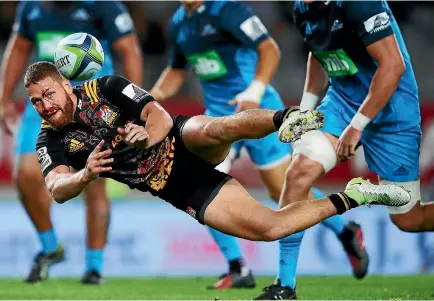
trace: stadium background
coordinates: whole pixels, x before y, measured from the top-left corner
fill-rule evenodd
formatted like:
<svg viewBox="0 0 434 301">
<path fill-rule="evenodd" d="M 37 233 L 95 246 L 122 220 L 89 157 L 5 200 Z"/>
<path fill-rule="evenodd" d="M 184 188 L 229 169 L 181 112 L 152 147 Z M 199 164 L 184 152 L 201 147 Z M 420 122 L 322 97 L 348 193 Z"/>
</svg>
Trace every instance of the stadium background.
<svg viewBox="0 0 434 301">
<path fill-rule="evenodd" d="M 171 206 L 148 195 L 132 192 L 127 195 L 113 199 L 112 218 L 109 242 L 106 253 L 104 274 L 108 276 L 201 275 L 215 275 L 225 271 L 226 267 L 224 260 L 205 229 L 184 213 L 173 210 Z M 400 25 L 412 59 L 420 90 L 424 136 L 421 151 L 421 170 L 423 200 L 434 200 L 433 190 L 434 160 L 434 83 L 433 79 L 434 61 L 434 40 L 432 36 L 434 3 L 424 2 L 390 2 Z M 370 272 L 380 274 L 413 274 L 432 271 L 434 263 L 434 234 L 408 234 L 400 232 L 389 221 L 385 210 L 377 208 L 365 208 L 346 213 L 345 218 L 353 218 L 362 223 L 371 260 Z M 13 153 L 13 139 L 0 131 L 0 276 L 23 277 L 27 272 L 32 257 L 39 247 L 35 233 L 17 198 L 12 179 Z M 282 60 L 273 84 L 288 103 L 297 103 L 301 96 L 304 79 L 306 53 L 299 35 L 288 19 L 292 3 L 262 2 L 249 2 L 279 44 L 282 52 Z M 167 50 L 166 22 L 177 7 L 178 2 L 124 2 L 130 10 L 139 36 L 144 56 L 145 73 L 144 88 L 149 90 L 166 64 Z M 334 235 L 319 225 L 307 232 L 303 243 L 299 267 L 300 274 L 335 274 L 350 275 L 350 269 L 343 252 Z M 84 255 L 84 211 L 81 200 L 62 205 L 54 204 L 53 209 L 54 222 L 61 239 L 65 244 L 68 254 L 68 261 L 53 268 L 53 275 L 80 276 L 82 271 Z M 256 243 L 242 240 L 241 244 L 247 261 L 256 274 L 273 275 L 277 268 L 277 245 L 273 243 Z M 170 113 L 198 114 L 202 112 L 200 84 L 190 72 L 189 78 L 181 93 L 164 104 Z M 375 178 L 367 170 L 363 160 L 363 151 L 359 150 L 356 158 L 333 171 L 317 185 L 327 192 L 342 188 L 349 178 L 360 175 Z M 232 169 L 232 174 L 248 187 L 252 194 L 269 205 L 273 205 L 245 153 Z M 0 53 L 2 53 L 10 33 L 15 12 L 16 2 L 0 2 Z M 20 85 L 15 92 L 15 100 L 22 105 L 26 102 L 24 88 Z"/>
</svg>

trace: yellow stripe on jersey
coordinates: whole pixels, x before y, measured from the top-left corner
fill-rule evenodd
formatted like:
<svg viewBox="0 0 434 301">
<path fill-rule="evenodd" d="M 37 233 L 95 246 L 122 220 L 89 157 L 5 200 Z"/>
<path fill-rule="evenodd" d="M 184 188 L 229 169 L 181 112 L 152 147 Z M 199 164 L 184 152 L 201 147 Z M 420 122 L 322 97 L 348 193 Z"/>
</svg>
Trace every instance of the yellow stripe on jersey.
<svg viewBox="0 0 434 301">
<path fill-rule="evenodd" d="M 89 89 L 91 94 L 92 94 L 94 101 L 92 104 L 97 104 L 99 101 L 99 99 L 97 95 L 96 89 L 96 85 L 97 83 L 95 79 L 93 80 L 89 83 Z"/>
<path fill-rule="evenodd" d="M 96 90 L 96 85 L 97 83 L 95 79 L 89 82 L 85 82 L 85 85 L 84 83 L 86 93 L 90 99 L 91 101 L 91 105 L 94 105 L 98 103 L 99 101 Z"/>
<path fill-rule="evenodd" d="M 52 128 L 52 127 L 47 121 L 43 120 L 41 124 L 41 129 Z"/>
</svg>

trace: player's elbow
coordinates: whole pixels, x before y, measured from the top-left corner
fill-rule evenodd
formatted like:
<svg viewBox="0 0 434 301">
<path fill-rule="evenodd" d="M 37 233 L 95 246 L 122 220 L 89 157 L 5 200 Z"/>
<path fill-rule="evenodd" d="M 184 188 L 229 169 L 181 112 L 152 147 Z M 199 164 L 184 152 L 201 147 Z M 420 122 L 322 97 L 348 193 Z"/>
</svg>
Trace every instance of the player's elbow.
<svg viewBox="0 0 434 301">
<path fill-rule="evenodd" d="M 402 77 L 406 70 L 406 66 L 404 61 L 401 56 L 395 58 L 391 56 L 385 65 L 385 66 L 388 71 L 387 73 L 389 74 L 393 74 L 394 75 L 400 79 Z"/>
</svg>

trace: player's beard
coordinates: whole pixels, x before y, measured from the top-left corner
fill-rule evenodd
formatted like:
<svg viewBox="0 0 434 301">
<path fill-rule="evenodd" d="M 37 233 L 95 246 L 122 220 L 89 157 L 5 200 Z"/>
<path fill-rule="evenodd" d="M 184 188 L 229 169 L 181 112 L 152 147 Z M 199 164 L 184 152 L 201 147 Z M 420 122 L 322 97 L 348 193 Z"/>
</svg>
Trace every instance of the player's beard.
<svg viewBox="0 0 434 301">
<path fill-rule="evenodd" d="M 59 106 L 55 109 L 59 110 L 50 118 L 48 118 L 47 122 L 55 128 L 59 129 L 63 128 L 74 120 L 74 104 L 72 98 L 67 94 L 66 90 L 64 90 L 65 98 L 65 102 L 62 108 Z"/>
</svg>

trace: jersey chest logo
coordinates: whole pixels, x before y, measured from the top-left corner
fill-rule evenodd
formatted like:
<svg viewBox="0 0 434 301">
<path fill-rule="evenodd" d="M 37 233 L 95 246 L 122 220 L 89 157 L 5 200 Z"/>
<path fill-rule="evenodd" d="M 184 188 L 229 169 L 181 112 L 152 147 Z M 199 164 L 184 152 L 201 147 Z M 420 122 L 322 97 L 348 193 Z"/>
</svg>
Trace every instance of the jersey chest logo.
<svg viewBox="0 0 434 301">
<path fill-rule="evenodd" d="M 216 51 L 213 50 L 202 53 L 200 53 L 187 56 L 187 59 L 193 68 L 195 72 L 201 80 L 214 80 L 219 78 L 227 74 L 227 69 L 224 63 L 219 54 Z"/>
<path fill-rule="evenodd" d="M 311 51 L 321 64 L 329 76 L 333 77 L 334 76 L 344 76 L 353 75 L 358 72 L 358 68 L 345 52 L 343 49 L 327 51 Z"/>
</svg>

